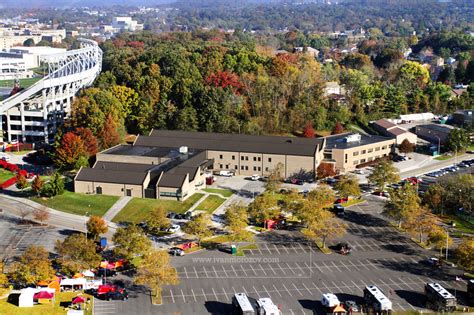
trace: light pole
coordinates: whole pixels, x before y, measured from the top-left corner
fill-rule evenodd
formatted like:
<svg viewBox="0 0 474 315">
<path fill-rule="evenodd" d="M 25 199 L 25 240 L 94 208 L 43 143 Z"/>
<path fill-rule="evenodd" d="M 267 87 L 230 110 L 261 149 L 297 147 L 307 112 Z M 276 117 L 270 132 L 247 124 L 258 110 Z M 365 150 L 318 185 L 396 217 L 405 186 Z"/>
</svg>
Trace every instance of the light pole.
<svg viewBox="0 0 474 315">
<path fill-rule="evenodd" d="M 454 162 L 454 166 L 456 166 L 457 162 L 457 145 L 454 145 L 455 149 L 455 153 L 454 158 L 455 159 Z"/>
<path fill-rule="evenodd" d="M 89 212 L 87 211 L 85 214 L 84 219 L 84 223 L 86 238 L 86 240 L 88 236 L 87 225 L 87 217 Z"/>
<path fill-rule="evenodd" d="M 438 155 L 440 155 L 440 137 L 436 136 L 435 136 L 438 140 Z"/>
<path fill-rule="evenodd" d="M 448 260 L 448 255 L 449 239 L 449 230 L 447 227 L 446 232 L 446 263 Z"/>
</svg>

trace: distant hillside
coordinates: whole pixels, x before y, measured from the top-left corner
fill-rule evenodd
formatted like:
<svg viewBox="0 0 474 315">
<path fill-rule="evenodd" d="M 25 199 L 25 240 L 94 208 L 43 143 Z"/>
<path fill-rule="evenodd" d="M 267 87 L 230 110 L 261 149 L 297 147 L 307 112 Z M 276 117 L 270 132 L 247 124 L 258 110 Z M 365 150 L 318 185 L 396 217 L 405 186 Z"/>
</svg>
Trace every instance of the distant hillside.
<svg viewBox="0 0 474 315">
<path fill-rule="evenodd" d="M 140 6 L 148 6 L 172 3 L 176 0 L 126 0 L 128 1 L 120 0 L 106 0 L 102 1 L 94 0 L 28 0 L 1 0 L 0 7 L 7 8 L 23 8 L 21 7 L 30 8 L 55 7 L 60 8 L 74 7 L 89 6 L 93 7 L 96 6 L 117 5 Z"/>
</svg>

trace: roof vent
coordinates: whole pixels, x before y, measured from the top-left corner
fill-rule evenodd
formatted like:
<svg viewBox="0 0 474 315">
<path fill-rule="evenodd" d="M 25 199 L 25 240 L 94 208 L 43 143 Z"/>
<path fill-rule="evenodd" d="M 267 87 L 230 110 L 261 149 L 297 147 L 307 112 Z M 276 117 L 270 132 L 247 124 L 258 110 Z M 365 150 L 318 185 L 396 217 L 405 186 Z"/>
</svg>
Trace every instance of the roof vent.
<svg viewBox="0 0 474 315">
<path fill-rule="evenodd" d="M 188 152 L 188 147 L 186 146 L 181 146 L 179 149 L 179 153 L 183 154 L 187 154 Z"/>
<path fill-rule="evenodd" d="M 361 135 L 358 133 L 354 134 L 352 134 L 346 137 L 345 139 L 347 143 L 354 142 L 360 142 L 361 140 Z"/>
</svg>

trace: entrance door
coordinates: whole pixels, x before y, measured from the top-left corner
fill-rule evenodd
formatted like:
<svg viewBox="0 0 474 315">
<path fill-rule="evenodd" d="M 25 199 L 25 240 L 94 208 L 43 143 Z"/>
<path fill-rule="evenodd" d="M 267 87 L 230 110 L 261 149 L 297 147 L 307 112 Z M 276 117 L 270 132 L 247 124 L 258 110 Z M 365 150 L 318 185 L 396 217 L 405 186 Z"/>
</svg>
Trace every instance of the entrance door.
<svg viewBox="0 0 474 315">
<path fill-rule="evenodd" d="M 102 187 L 96 187 L 96 194 L 102 194 Z"/>
<path fill-rule="evenodd" d="M 132 196 L 132 192 L 131 189 L 126 189 L 126 196 Z"/>
</svg>

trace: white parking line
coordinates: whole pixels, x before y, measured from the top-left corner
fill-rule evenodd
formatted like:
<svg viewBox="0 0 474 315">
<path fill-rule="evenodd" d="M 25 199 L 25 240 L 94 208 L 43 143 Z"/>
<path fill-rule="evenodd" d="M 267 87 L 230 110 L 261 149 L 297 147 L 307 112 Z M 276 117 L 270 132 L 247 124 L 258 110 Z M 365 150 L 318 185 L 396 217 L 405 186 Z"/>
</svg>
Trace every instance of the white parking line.
<svg viewBox="0 0 474 315">
<path fill-rule="evenodd" d="M 355 271 L 360 271 L 359 267 L 354 264 L 351 260 L 348 260 L 348 262 L 357 270 Z"/>
<path fill-rule="evenodd" d="M 293 296 L 289 290 L 287 288 L 283 282 L 282 285 L 291 297 Z"/>
<path fill-rule="evenodd" d="M 282 246 L 282 248 L 287 252 L 285 253 L 289 254 L 289 252 L 286 246 Z"/>
<path fill-rule="evenodd" d="M 294 268 L 290 266 L 288 262 L 285 264 L 287 265 L 289 270 L 291 270 L 292 273 L 295 274 L 297 273 L 292 269 Z"/>
<path fill-rule="evenodd" d="M 273 275 L 278 275 L 271 265 L 272 264 L 266 264 L 268 265 L 270 270 L 275 274 Z"/>
<path fill-rule="evenodd" d="M 277 252 L 279 256 L 281 254 L 278 248 L 274 243 L 273 245 L 274 248 Z"/>
<path fill-rule="evenodd" d="M 262 285 L 262 286 L 267 294 L 269 298 L 270 297 L 272 296 L 270 294 L 264 285 Z"/>
<path fill-rule="evenodd" d="M 321 294 L 323 294 L 323 291 L 318 287 L 320 286 L 317 286 L 313 281 L 312 283 L 314 287 L 314 289 L 318 290 L 320 293 Z"/>
<path fill-rule="evenodd" d="M 285 276 L 286 274 L 286 273 L 284 269 L 283 269 L 279 263 L 277 263 L 277 265 L 280 269 Z"/>
<path fill-rule="evenodd" d="M 298 292 L 301 296 L 303 295 L 299 289 L 299 287 L 298 289 L 294 283 L 291 284 L 294 286 L 294 287 Z"/>
<path fill-rule="evenodd" d="M 243 267 L 242 265 L 239 265 L 244 273 L 246 278 L 247 276 L 248 278 L 248 275 L 246 271 Z"/>
<path fill-rule="evenodd" d="M 301 268 L 297 262 L 295 262 L 295 264 L 301 271 L 301 276 L 305 275 L 305 273 L 303 269 Z"/>
<path fill-rule="evenodd" d="M 186 303 L 186 301 L 183 290 L 181 288 L 181 293 L 184 303 Z"/>
<path fill-rule="evenodd" d="M 191 287 L 191 291 L 194 298 L 194 302 L 198 302 L 197 301 L 196 297 L 192 288 Z"/>
<path fill-rule="evenodd" d="M 266 277 L 267 275 L 267 274 L 265 270 L 263 269 L 262 265 L 258 264 L 260 265 L 258 265 L 263 272 Z"/>
<path fill-rule="evenodd" d="M 205 266 L 202 266 L 203 269 L 206 275 L 206 278 L 210 278 L 209 277 L 207 270 L 206 271 Z"/>
<path fill-rule="evenodd" d="M 218 301 L 218 298 L 216 293 L 213 287 L 211 287 L 216 301 Z"/>
<path fill-rule="evenodd" d="M 355 283 L 355 282 L 351 280 L 351 281 L 358 290 L 361 290 L 361 287 Z"/>
<path fill-rule="evenodd" d="M 302 284 L 309 293 L 309 294 L 313 294 L 312 293 L 308 287 L 306 286 L 304 282 L 302 282 Z"/>
<path fill-rule="evenodd" d="M 224 289 L 223 287 L 222 289 L 223 293 L 227 301 L 229 298 Z"/>
<path fill-rule="evenodd" d="M 208 300 L 203 288 L 201 287 L 202 292 L 205 299 L 206 300 Z"/>
<path fill-rule="evenodd" d="M 184 267 L 184 271 L 185 271 L 186 278 L 189 278 L 188 275 L 186 267 Z"/>
<path fill-rule="evenodd" d="M 304 263 L 306 268 L 308 268 L 309 275 L 312 276 L 313 272 L 312 267 L 305 261 Z"/>
<path fill-rule="evenodd" d="M 171 299 L 172 297 L 172 302 L 174 305 L 175 301 L 174 296 L 172 291 L 170 288 Z"/>
<path fill-rule="evenodd" d="M 193 266 L 194 272 L 196 276 L 196 278 L 199 278 L 199 276 L 197 271 L 195 267 L 196 266 Z"/>
<path fill-rule="evenodd" d="M 337 269 L 338 272 L 342 272 L 341 271 L 337 265 L 336 267 L 336 263 L 335 265 L 334 261 L 331 262 L 333 266 Z"/>
<path fill-rule="evenodd" d="M 320 273 L 323 273 L 322 269 L 320 268 L 316 262 L 313 263 L 315 267 L 319 270 Z"/>
<path fill-rule="evenodd" d="M 279 291 L 273 283 L 273 286 L 275 290 L 279 295 L 281 297 L 282 297 L 282 293 L 281 295 L 280 290 Z"/>
<path fill-rule="evenodd" d="M 235 275 L 235 277 L 239 277 L 233 265 L 231 263 L 231 267 Z"/>
<path fill-rule="evenodd" d="M 258 275 L 252 265 L 253 264 L 249 264 L 250 268 L 251 268 L 255 275 L 255 276 L 259 276 Z"/>
<path fill-rule="evenodd" d="M 215 274 L 216 279 L 217 278 L 221 278 L 218 276 L 218 274 L 213 264 L 212 267 L 212 268 Z"/>
</svg>

